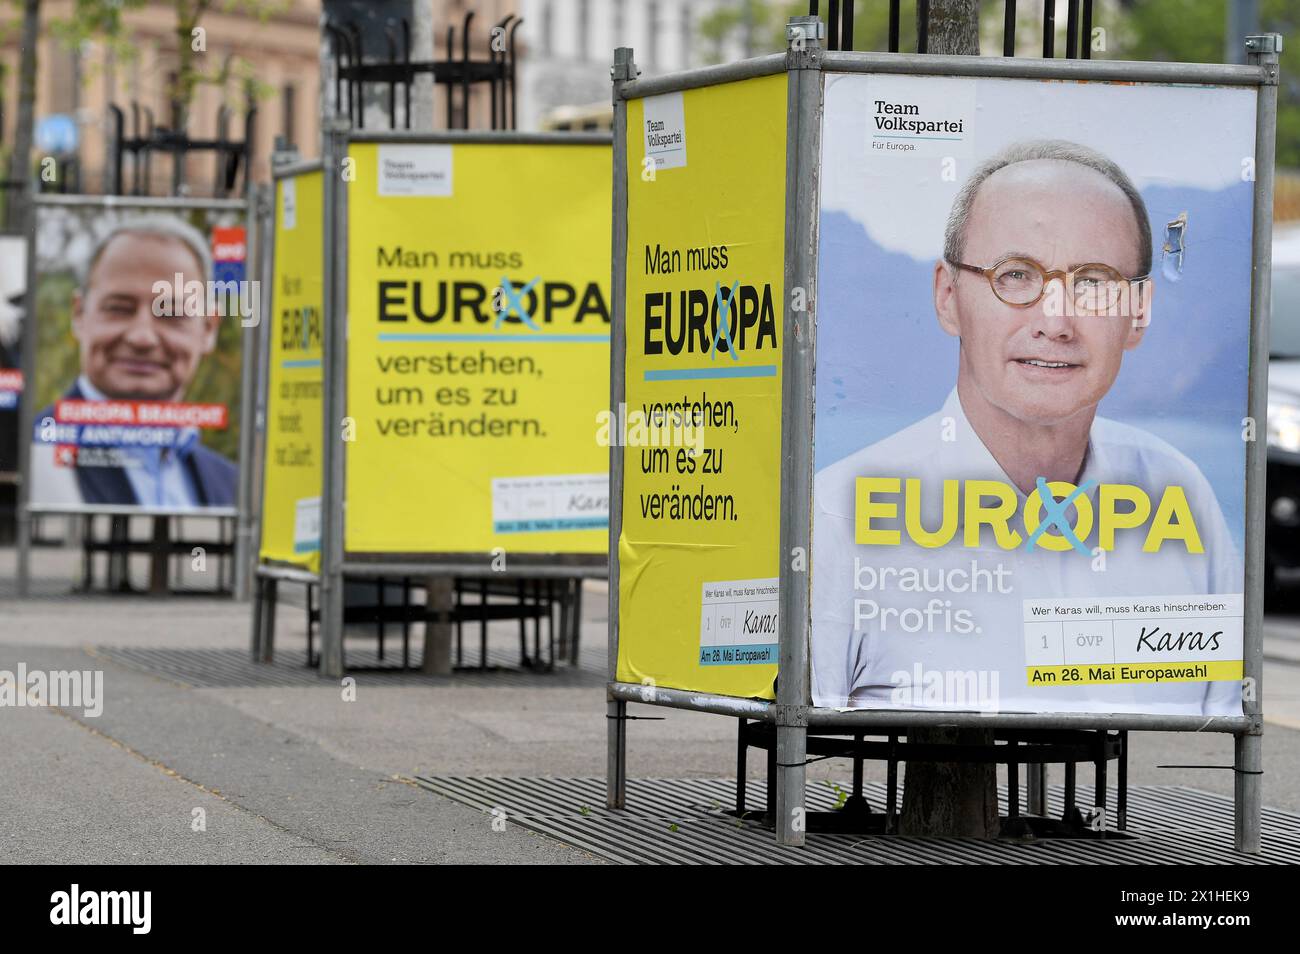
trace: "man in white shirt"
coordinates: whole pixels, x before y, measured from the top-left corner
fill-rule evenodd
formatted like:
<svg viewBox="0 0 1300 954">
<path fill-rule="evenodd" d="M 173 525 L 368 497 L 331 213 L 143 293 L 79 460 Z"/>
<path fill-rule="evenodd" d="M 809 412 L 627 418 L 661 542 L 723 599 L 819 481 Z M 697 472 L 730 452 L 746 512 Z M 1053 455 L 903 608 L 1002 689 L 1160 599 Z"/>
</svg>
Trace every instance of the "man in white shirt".
<svg viewBox="0 0 1300 954">
<path fill-rule="evenodd" d="M 1241 597 L 1244 570 L 1213 491 L 1194 463 L 1165 442 L 1139 429 L 1097 417 L 1097 406 L 1115 381 L 1125 352 L 1139 346 L 1151 321 L 1151 232 L 1145 206 L 1127 175 L 1103 155 L 1069 142 L 1036 141 L 1013 145 L 980 166 L 955 199 L 932 289 L 939 323 L 960 341 L 957 384 L 940 411 L 818 472 L 814 485 L 812 648 L 814 703 L 834 707 L 1240 714 Z M 1072 619 L 1066 601 L 1102 597 L 1105 620 Z M 1189 661 L 1215 664 L 1203 679 L 1179 667 Z M 1179 599 L 1221 593 L 1221 599 Z"/>
<path fill-rule="evenodd" d="M 71 330 L 80 344 L 81 373 L 63 395 L 65 400 L 183 402 L 204 358 L 216 348 L 219 318 L 214 314 L 192 314 L 185 310 L 189 302 L 168 302 L 160 309 L 158 284 L 188 288 L 197 280 L 204 289 L 211 271 L 209 254 L 201 234 L 176 218 L 156 216 L 126 221 L 102 237 L 91 255 L 82 286 L 73 299 Z M 204 507 L 229 507 L 235 504 L 237 469 L 233 463 L 199 443 L 197 430 L 188 427 L 161 431 L 169 439 L 166 446 L 127 446 L 76 449 L 76 460 L 61 460 L 58 443 L 42 439 L 43 428 L 54 421 L 55 408 L 49 407 L 36 414 L 32 448 L 32 502 L 42 504 L 134 505 L 152 509 L 182 510 Z"/>
</svg>

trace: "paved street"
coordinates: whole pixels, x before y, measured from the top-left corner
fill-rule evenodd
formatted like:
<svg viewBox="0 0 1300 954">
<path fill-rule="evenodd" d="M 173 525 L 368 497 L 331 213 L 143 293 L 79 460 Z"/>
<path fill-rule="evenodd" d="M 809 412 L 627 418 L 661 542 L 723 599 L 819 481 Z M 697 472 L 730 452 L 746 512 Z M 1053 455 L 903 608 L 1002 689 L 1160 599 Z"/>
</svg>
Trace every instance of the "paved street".
<svg viewBox="0 0 1300 954">
<path fill-rule="evenodd" d="M 69 595 L 77 560 L 68 550 L 43 549 L 36 552 L 37 599 L 12 599 L 13 551 L 0 552 L 0 670 L 103 670 L 103 715 L 35 708 L 0 708 L 8 756 L 0 784 L 0 842 L 14 862 L 594 862 L 589 855 L 510 825 L 495 831 L 490 816 L 413 785 L 415 775 L 603 776 L 606 716 L 599 667 L 605 640 L 605 588 L 589 583 L 584 604 L 582 677 L 523 673 L 503 682 L 472 674 L 434 685 L 383 673 L 357 672 L 355 702 L 345 702 L 340 686 L 283 662 L 306 647 L 302 608 L 287 598 L 280 604 L 277 675 L 265 685 L 245 677 L 250 607 L 222 598 Z M 1300 811 L 1300 614 L 1270 616 L 1266 639 L 1265 804 Z M 734 723 L 724 718 L 637 706 L 637 714 L 663 719 L 630 723 L 629 770 L 640 777 L 726 777 L 734 774 Z M 1177 784 L 1230 795 L 1233 775 L 1225 770 L 1156 767 L 1162 765 L 1230 765 L 1233 746 L 1224 735 L 1133 734 L 1130 779 L 1133 784 Z M 847 783 L 847 765 L 827 761 L 810 767 L 811 784 Z M 492 638 L 502 651 L 518 646 L 507 623 Z M 867 765 L 868 780 L 883 778 L 883 766 Z M 202 660 L 221 660 L 226 670 L 205 669 Z"/>
</svg>

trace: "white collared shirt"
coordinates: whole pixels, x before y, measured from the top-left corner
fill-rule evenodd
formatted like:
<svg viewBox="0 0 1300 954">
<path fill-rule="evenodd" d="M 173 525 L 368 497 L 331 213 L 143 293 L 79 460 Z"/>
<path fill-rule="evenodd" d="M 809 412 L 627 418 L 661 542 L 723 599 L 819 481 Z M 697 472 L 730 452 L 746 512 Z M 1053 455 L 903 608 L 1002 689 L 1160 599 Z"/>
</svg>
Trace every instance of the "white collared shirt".
<svg viewBox="0 0 1300 954">
<path fill-rule="evenodd" d="M 919 478 L 926 491 L 921 511 L 925 528 L 939 528 L 942 481 L 984 479 L 1015 486 L 971 427 L 954 389 L 939 412 L 818 472 L 814 484 L 812 627 L 811 644 L 813 700 L 817 706 L 865 708 L 966 708 L 922 702 L 920 691 L 899 695 L 921 672 L 995 672 L 999 711 L 1116 712 L 1241 715 L 1241 690 L 1239 681 L 1028 686 L 1023 600 L 1095 597 L 1139 597 L 1243 593 L 1244 569 L 1211 486 L 1195 465 L 1167 443 L 1143 430 L 1098 417 L 1094 421 L 1079 483 L 1132 484 L 1150 494 L 1153 514 L 1166 486 L 1184 488 L 1205 552 L 1193 555 L 1180 541 L 1166 541 L 1158 552 L 1142 552 L 1142 532 L 1117 532 L 1114 550 L 1106 551 L 1103 571 L 1091 554 L 1022 546 L 1008 551 L 995 546 L 990 528 L 984 526 L 978 549 L 961 546 L 961 526 L 952 544 L 927 550 L 903 537 L 899 546 L 868 546 L 855 543 L 855 487 L 858 476 Z M 932 581 L 953 570 L 969 579 L 971 567 L 1005 570 L 992 587 L 1011 592 L 904 592 L 881 581 L 907 566 L 929 574 Z M 914 633 L 901 630 L 897 614 L 906 608 L 925 607 L 931 598 L 941 601 L 931 623 Z M 870 600 L 878 609 L 894 608 L 893 627 L 879 622 L 887 613 L 855 612 L 855 600 Z M 948 611 L 966 610 L 976 629 L 962 633 Z M 1024 534 L 1020 517 L 1026 496 L 1017 489 L 1017 510 L 1011 526 Z M 855 578 L 855 562 L 871 571 Z M 1096 526 L 1084 545 L 1096 547 Z"/>
<path fill-rule="evenodd" d="M 171 448 L 148 447 L 123 449 L 123 453 L 136 464 L 123 468 L 140 506 L 152 508 L 192 508 L 198 506 L 198 500 L 191 480 L 184 466 L 184 455 L 198 438 L 198 429 L 184 428 L 177 436 L 177 445 Z M 111 400 L 91 384 L 84 374 L 78 377 L 77 387 L 86 400 L 97 401 Z"/>
</svg>

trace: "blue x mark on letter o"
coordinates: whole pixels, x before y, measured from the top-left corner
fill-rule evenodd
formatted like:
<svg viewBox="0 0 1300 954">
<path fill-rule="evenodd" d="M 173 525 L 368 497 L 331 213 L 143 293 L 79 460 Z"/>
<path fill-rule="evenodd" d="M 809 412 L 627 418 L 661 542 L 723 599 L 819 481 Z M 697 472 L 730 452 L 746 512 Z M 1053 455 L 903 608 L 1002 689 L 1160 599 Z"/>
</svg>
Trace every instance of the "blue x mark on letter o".
<svg viewBox="0 0 1300 954">
<path fill-rule="evenodd" d="M 1076 535 L 1067 518 L 1066 509 L 1076 498 L 1096 485 L 1096 480 L 1087 481 L 1073 490 L 1062 500 L 1057 502 L 1044 477 L 1037 477 L 1036 486 L 1043 509 L 1043 520 L 1030 535 L 1027 544 L 1027 549 L 1034 549 L 1037 539 L 1050 525 L 1054 525 L 1075 550 L 1091 557 L 1091 552 Z"/>
</svg>

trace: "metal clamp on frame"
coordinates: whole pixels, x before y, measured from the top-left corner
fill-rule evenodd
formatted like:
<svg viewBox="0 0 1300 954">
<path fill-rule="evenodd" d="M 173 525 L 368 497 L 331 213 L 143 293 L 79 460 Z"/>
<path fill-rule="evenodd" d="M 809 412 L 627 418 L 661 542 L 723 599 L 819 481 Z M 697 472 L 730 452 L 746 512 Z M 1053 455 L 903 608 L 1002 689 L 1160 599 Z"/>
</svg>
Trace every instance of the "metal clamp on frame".
<svg viewBox="0 0 1300 954">
<path fill-rule="evenodd" d="M 786 70 L 815 70 L 821 68 L 822 45 L 827 37 L 826 25 L 819 17 L 813 16 L 792 17 L 787 25 L 786 37 L 787 41 Z"/>
<path fill-rule="evenodd" d="M 778 727 L 808 728 L 809 723 L 808 719 L 810 707 L 805 705 L 789 705 L 775 704 L 771 708 L 774 724 Z"/>
</svg>

